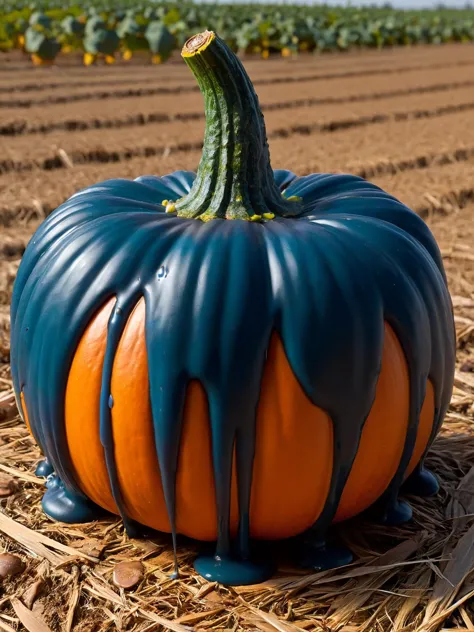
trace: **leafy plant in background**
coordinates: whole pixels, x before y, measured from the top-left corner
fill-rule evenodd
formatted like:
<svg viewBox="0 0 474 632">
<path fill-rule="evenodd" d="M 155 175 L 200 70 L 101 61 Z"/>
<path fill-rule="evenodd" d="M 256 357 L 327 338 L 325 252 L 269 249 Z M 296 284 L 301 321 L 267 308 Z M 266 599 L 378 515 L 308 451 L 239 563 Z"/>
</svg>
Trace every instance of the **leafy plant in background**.
<svg viewBox="0 0 474 632">
<path fill-rule="evenodd" d="M 272 55 L 292 56 L 302 52 L 320 52 L 344 51 L 354 48 L 377 48 L 423 44 L 441 44 L 447 42 L 469 42 L 474 40 L 474 9 L 443 9 L 419 11 L 398 11 L 387 7 L 367 8 L 296 5 L 228 4 L 195 4 L 191 2 L 163 2 L 124 0 L 40 0 L 32 4 L 26 0 L 5 0 L 0 11 L 0 51 L 6 52 L 13 49 L 26 50 L 32 54 L 32 47 L 47 51 L 49 62 L 59 43 L 63 53 L 82 50 L 86 63 L 93 63 L 102 56 L 111 63 L 119 50 L 125 60 L 136 54 L 151 53 L 152 61 L 161 63 L 168 59 L 173 50 L 181 48 L 188 37 L 200 29 L 208 28 L 217 31 L 234 51 L 238 50 L 243 54 L 257 54 L 266 59 Z M 29 28 L 28 45 L 26 49 L 26 33 Z"/>
<path fill-rule="evenodd" d="M 67 15 L 60 23 L 61 32 L 58 38 L 62 47 L 62 52 L 67 53 L 76 50 L 81 49 L 82 45 L 82 41 L 84 36 L 85 26 L 84 22 L 72 15 Z"/>
</svg>

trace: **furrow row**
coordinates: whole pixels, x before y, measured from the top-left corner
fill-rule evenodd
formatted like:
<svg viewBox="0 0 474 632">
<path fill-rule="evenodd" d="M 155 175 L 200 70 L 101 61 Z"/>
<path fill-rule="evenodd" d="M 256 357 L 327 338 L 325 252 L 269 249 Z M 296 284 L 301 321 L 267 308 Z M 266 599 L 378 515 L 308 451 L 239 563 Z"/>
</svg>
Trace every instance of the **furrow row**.
<svg viewBox="0 0 474 632">
<path fill-rule="evenodd" d="M 113 72 L 111 68 L 107 69 L 106 79 L 102 69 L 92 68 L 77 69 L 60 67 L 37 70 L 37 76 L 33 82 L 30 75 L 24 78 L 17 75 L 4 77 L 0 70 L 0 94 L 8 94 L 78 89 L 86 88 L 123 87 L 161 82 L 165 84 L 170 81 L 183 80 L 187 82 L 191 79 L 189 71 L 184 63 L 156 66 L 120 67 L 120 73 Z M 293 59 L 283 59 L 277 64 L 249 59 L 244 60 L 246 68 L 253 81 L 263 78 L 282 75 L 283 74 L 320 71 L 326 77 L 329 71 L 337 77 L 342 73 L 347 73 L 353 64 L 357 72 L 372 70 L 396 72 L 397 68 L 402 63 L 404 68 L 409 60 L 398 59 L 394 51 L 389 55 L 372 57 L 361 55 L 357 57 L 344 55 L 331 57 L 305 56 Z M 450 61 L 450 57 L 429 55 L 413 58 L 412 63 L 428 71 L 439 68 L 440 63 L 445 64 Z M 471 64 L 472 58 L 459 59 L 457 55 L 451 63 L 461 66 Z"/>
<path fill-rule="evenodd" d="M 271 148 L 275 168 L 280 168 L 287 164 L 297 173 L 312 172 L 343 172 L 356 173 L 368 179 L 381 175 L 398 173 L 399 171 L 424 170 L 433 166 L 471 160 L 471 153 L 474 146 L 474 126 L 468 123 L 474 116 L 461 111 L 452 114 L 444 119 L 433 117 L 400 121 L 392 120 L 381 125 L 376 125 L 360 128 L 355 127 L 317 137 L 317 142 L 304 137 L 297 140 L 277 139 L 272 141 Z M 284 156 L 284 165 L 279 158 Z"/>
<path fill-rule="evenodd" d="M 163 116 L 176 120 L 177 116 L 203 114 L 203 101 L 200 93 L 189 93 L 186 97 L 174 95 L 147 96 L 134 99 L 115 99 L 64 104 L 54 104 L 47 107 L 36 105 L 27 110 L 21 110 L 12 107 L 3 109 L 0 126 L 5 129 L 40 128 L 52 125 L 62 126 L 64 122 L 73 121 L 80 125 L 98 121 L 105 121 L 104 127 L 108 127 L 108 121 L 139 121 L 140 117 L 162 120 Z M 472 68 L 458 68 L 454 73 L 451 69 L 410 72 L 403 75 L 379 75 L 363 82 L 357 77 L 343 79 L 333 82 L 302 83 L 298 85 L 270 85 L 262 86 L 258 89 L 259 99 L 267 108 L 286 100 L 290 101 L 315 100 L 321 104 L 328 98 L 328 105 L 334 105 L 336 100 L 341 100 L 340 104 L 364 99 L 365 95 L 384 94 L 400 91 L 414 90 L 412 94 L 430 92 L 433 86 L 455 85 L 468 87 L 473 80 Z M 346 115 L 348 108 L 344 111 L 339 107 L 341 117 Z M 459 100 L 454 92 L 453 101 Z M 93 124 L 91 129 L 99 129 Z"/>
<path fill-rule="evenodd" d="M 172 114 L 165 112 L 138 113 L 118 118 L 68 119 L 61 121 L 52 121 L 36 124 L 30 124 L 29 119 L 14 120 L 0 125 L 0 136 L 16 136 L 28 134 L 46 134 L 57 131 L 78 131 L 108 129 L 116 129 L 148 125 L 155 123 L 171 123 L 175 121 L 195 121 L 204 119 L 204 112 L 201 110 L 192 112 L 179 112 Z M 261 104 L 262 111 L 267 112 L 325 105 L 336 105 L 380 100 L 389 98 L 419 94 L 428 94 L 456 90 L 461 88 L 474 87 L 474 79 L 455 82 L 396 89 L 387 91 L 357 94 L 344 96 L 302 98 Z"/>
<path fill-rule="evenodd" d="M 373 182 L 400 200 L 425 218 L 434 212 L 447 214 L 465 207 L 474 201 L 474 161 L 462 165 L 452 164 L 445 167 L 434 167 L 425 171 L 421 180 L 417 172 L 403 172 L 399 174 L 374 178 Z"/>
<path fill-rule="evenodd" d="M 95 100 L 105 100 L 117 98 L 125 98 L 161 95 L 177 95 L 198 92 L 199 88 L 194 84 L 188 83 L 171 86 L 160 86 L 142 88 L 105 91 L 101 89 L 89 92 L 70 93 L 73 91 L 68 89 L 68 94 L 60 95 L 50 95 L 46 97 L 35 99 L 10 99 L 0 101 L 0 108 L 30 108 L 36 105 L 45 106 Z M 417 71 L 426 69 L 422 64 L 395 68 L 370 69 L 350 71 L 335 73 L 322 73 L 303 75 L 290 75 L 258 78 L 253 82 L 257 86 L 288 84 L 334 80 L 355 77 L 367 77 L 381 75 L 390 75 Z M 442 63 L 431 66 L 430 70 L 438 70 L 466 66 L 470 67 L 474 65 L 474 60 L 466 60 L 455 63 Z"/>
<path fill-rule="evenodd" d="M 180 59 L 179 63 L 167 64 L 159 66 L 151 65 L 108 67 L 105 75 L 102 67 L 82 68 L 70 68 L 58 67 L 37 69 L 37 75 L 33 82 L 31 76 L 3 76 L 0 69 L 0 94 L 38 92 L 73 88 L 127 86 L 179 80 L 187 81 L 191 78 L 189 70 Z M 348 59 L 344 56 L 327 57 L 322 58 L 307 56 L 297 58 L 281 59 L 277 64 L 254 60 L 250 58 L 244 60 L 247 71 L 253 80 L 263 77 L 280 76 L 284 73 L 312 72 L 320 70 L 327 74 L 329 69 L 333 72 L 348 70 Z M 373 69 L 394 68 L 393 63 L 400 64 L 396 59 L 385 57 L 361 57 L 354 66 L 358 69 Z M 414 61 L 429 70 L 437 59 L 431 56 Z M 455 59 L 456 64 L 468 60 Z M 438 62 L 446 63 L 447 59 L 443 57 Z M 120 73 L 113 72 L 120 67 Z"/>
<path fill-rule="evenodd" d="M 323 123 L 305 124 L 292 126 L 288 128 L 282 128 L 274 130 L 270 136 L 273 138 L 279 137 L 286 138 L 295 134 L 306 135 L 317 133 L 328 133 L 344 129 L 364 127 L 368 125 L 378 124 L 388 122 L 392 120 L 396 122 L 417 119 L 429 118 L 443 116 L 455 113 L 470 111 L 474 109 L 474 102 L 469 102 L 460 104 L 441 106 L 430 109 L 426 109 L 404 112 L 384 113 L 354 118 L 341 119 Z"/>
<path fill-rule="evenodd" d="M 109 134 L 103 131 L 89 130 L 80 135 L 72 136 L 66 132 L 59 132 L 48 137 L 51 142 L 32 146 L 30 138 L 21 136 L 4 143 L 3 158 L 0 162 L 0 175 L 12 172 L 26 172 L 34 170 L 55 170 L 90 163 L 119 163 L 141 157 L 180 155 L 199 152 L 202 144 L 203 123 L 177 121 L 166 126 L 150 124 L 146 138 L 138 137 L 133 129 L 114 130 Z M 432 107 L 426 107 L 427 102 L 422 95 L 388 100 L 385 112 L 374 111 L 373 105 L 369 103 L 353 104 L 353 116 L 337 119 L 337 106 L 329 107 L 319 113 L 317 120 L 311 108 L 296 109 L 294 118 L 298 124 L 281 126 L 288 121 L 285 112 L 278 111 L 270 113 L 267 118 L 268 137 L 272 140 L 292 138 L 296 136 L 318 136 L 318 145 L 324 146 L 323 136 L 345 130 L 367 128 L 383 124 L 432 119 L 474 110 L 474 100 L 452 104 L 452 95 L 442 93 L 437 96 L 437 102 L 430 101 Z M 284 156 L 293 151 L 302 151 L 293 143 L 280 150 Z M 472 98 L 472 91 L 460 92 L 458 97 Z M 341 114 L 347 114 L 347 106 L 341 106 Z M 399 110 L 402 105 L 413 109 Z M 155 139 L 155 143 L 150 143 L 150 135 Z M 332 139 L 327 145 L 333 145 Z M 346 156 L 347 152 L 338 154 Z"/>
<path fill-rule="evenodd" d="M 385 161 L 361 167 L 357 172 L 357 175 L 368 180 L 372 180 L 377 177 L 383 175 L 394 175 L 401 172 L 423 169 L 427 169 L 434 166 L 441 166 L 459 163 L 468 162 L 474 158 L 474 146 L 454 149 L 441 153 L 428 154 L 416 156 L 398 161 L 398 162 Z"/>
</svg>

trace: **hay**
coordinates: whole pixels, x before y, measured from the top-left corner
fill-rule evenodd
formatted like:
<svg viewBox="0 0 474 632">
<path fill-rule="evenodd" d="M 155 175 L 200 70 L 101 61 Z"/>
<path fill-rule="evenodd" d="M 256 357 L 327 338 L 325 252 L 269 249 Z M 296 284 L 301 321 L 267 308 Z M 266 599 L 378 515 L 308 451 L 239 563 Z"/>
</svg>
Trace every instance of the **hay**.
<svg viewBox="0 0 474 632">
<path fill-rule="evenodd" d="M 40 510 L 43 482 L 33 474 L 39 452 L 16 413 L 8 364 L 0 364 L 0 474 L 16 480 L 15 494 L 0 500 L 0 550 L 17 554 L 28 564 L 24 573 L 5 582 L 0 597 L 0 631 L 13 632 L 23 627 L 32 632 L 129 630 L 134 632 L 207 630 L 283 632 L 426 632 L 474 630 L 474 225 L 474 206 L 448 218 L 432 217 L 430 223 L 442 247 L 455 310 L 458 341 L 458 361 L 452 402 L 442 431 L 429 455 L 428 464 L 440 477 L 441 491 L 437 498 L 422 500 L 412 498 L 414 521 L 398 528 L 388 528 L 357 518 L 336 528 L 339 537 L 356 553 L 356 561 L 348 568 L 311 574 L 292 567 L 282 550 L 279 571 L 273 579 L 261 585 L 227 589 L 198 577 L 191 567 L 197 548 L 185 541 L 179 545 L 180 579 L 170 578 L 173 562 L 169 536 L 163 535 L 149 541 L 128 540 L 118 519 L 110 518 L 99 523 L 72 526 L 52 522 Z M 135 588 L 125 591 L 112 584 L 112 573 L 117 562 L 141 560 L 145 575 Z"/>
</svg>

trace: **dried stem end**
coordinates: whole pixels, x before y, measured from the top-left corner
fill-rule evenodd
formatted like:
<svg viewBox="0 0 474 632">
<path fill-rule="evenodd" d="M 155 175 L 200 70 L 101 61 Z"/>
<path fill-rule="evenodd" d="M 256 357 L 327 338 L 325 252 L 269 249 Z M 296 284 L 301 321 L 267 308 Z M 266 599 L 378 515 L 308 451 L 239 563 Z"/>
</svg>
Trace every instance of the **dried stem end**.
<svg viewBox="0 0 474 632">
<path fill-rule="evenodd" d="M 205 50 L 214 39 L 216 34 L 212 31 L 206 31 L 197 34 L 188 39 L 184 45 L 182 51 L 182 57 L 190 57 L 195 55 L 203 50 Z"/>
</svg>

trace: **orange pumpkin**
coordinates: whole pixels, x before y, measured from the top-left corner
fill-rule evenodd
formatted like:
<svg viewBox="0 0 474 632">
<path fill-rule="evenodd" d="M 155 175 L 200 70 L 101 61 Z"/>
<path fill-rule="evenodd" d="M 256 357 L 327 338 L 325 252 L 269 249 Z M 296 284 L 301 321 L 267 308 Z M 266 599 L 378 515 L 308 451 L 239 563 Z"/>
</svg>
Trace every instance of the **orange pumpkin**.
<svg viewBox="0 0 474 632">
<path fill-rule="evenodd" d="M 251 84 L 239 60 L 215 34 L 206 32 L 187 42 L 183 54 L 205 94 L 207 127 L 202 160 L 197 173 L 178 172 L 161 178 L 146 176 L 133 181 L 111 180 L 77 193 L 44 222 L 27 248 L 19 270 L 12 301 L 12 366 L 15 388 L 31 430 L 55 472 L 48 480 L 42 507 L 54 518 L 74 522 L 93 520 L 100 508 L 122 515 L 128 532 L 136 533 L 137 523 L 162 531 L 186 535 L 199 540 L 217 540 L 216 558 L 199 560 L 195 567 L 208 578 L 230 583 L 250 583 L 268 576 L 268 568 L 250 561 L 249 539 L 282 539 L 302 535 L 305 563 L 318 568 L 344 563 L 351 557 L 321 542 L 332 523 L 352 517 L 378 502 L 381 519 L 395 523 L 410 518 L 410 507 L 397 499 L 403 480 L 417 493 L 433 493 L 437 480 L 422 468 L 423 458 L 440 425 L 450 399 L 454 367 L 454 331 L 452 310 L 439 250 L 425 223 L 408 208 L 364 179 L 346 175 L 315 174 L 299 178 L 285 170 L 271 171 L 263 119 Z"/>
</svg>

